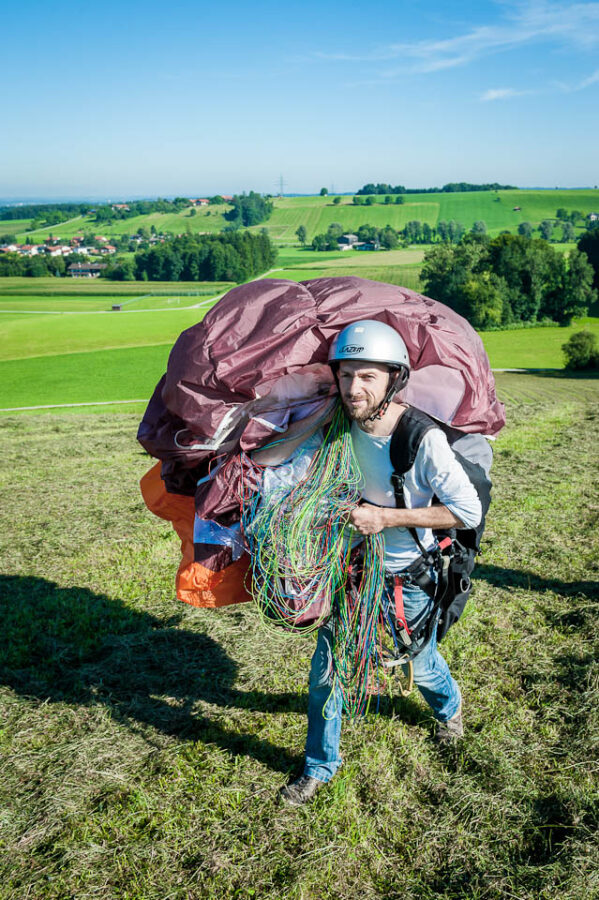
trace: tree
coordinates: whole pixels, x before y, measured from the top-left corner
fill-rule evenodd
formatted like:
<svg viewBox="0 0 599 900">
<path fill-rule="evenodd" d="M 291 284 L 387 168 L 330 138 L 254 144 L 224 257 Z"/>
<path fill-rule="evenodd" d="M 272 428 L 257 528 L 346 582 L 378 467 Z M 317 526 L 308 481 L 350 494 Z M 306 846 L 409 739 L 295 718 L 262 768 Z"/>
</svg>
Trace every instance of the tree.
<svg viewBox="0 0 599 900">
<path fill-rule="evenodd" d="M 556 218 L 561 221 L 567 221 L 569 217 L 568 211 L 564 208 L 558 208 L 556 212 Z"/>
<path fill-rule="evenodd" d="M 305 245 L 307 238 L 307 231 L 304 225 L 300 225 L 295 232 L 298 239 L 302 246 L 306 246 Z"/>
<path fill-rule="evenodd" d="M 337 196 L 333 198 L 333 204 L 335 205 L 339 205 L 341 202 L 341 197 L 339 196 Z"/>
<path fill-rule="evenodd" d="M 392 203 L 392 196 L 388 194 L 384 196 L 386 197 L 385 198 L 384 202 L 387 206 L 388 205 Z"/>
<path fill-rule="evenodd" d="M 357 196 L 354 196 L 352 201 L 354 205 L 364 205 L 364 197 L 356 195 Z"/>
<path fill-rule="evenodd" d="M 344 231 L 343 227 L 340 223 L 334 222 L 328 226 L 327 232 L 327 236 L 336 240 L 343 235 Z"/>
<path fill-rule="evenodd" d="M 461 293 L 462 313 L 470 322 L 475 329 L 483 330 L 499 326 L 502 323 L 505 293 L 505 282 L 492 273 L 487 271 L 468 279 L 464 285 Z"/>
<path fill-rule="evenodd" d="M 486 230 L 487 232 L 485 221 L 479 220 L 474 222 L 471 231 L 474 234 L 486 234 Z"/>
<path fill-rule="evenodd" d="M 523 221 L 518 226 L 518 234 L 528 238 L 532 237 L 533 229 L 533 224 L 527 221 Z"/>
<path fill-rule="evenodd" d="M 565 368 L 571 370 L 578 370 L 599 368 L 599 351 L 597 347 L 597 343 L 596 336 L 591 332 L 584 330 L 573 334 L 562 346 L 565 358 Z"/>
<path fill-rule="evenodd" d="M 360 242 L 367 242 L 376 241 L 378 238 L 378 230 L 375 226 L 364 224 L 359 227 L 357 233 L 358 238 Z"/>
<path fill-rule="evenodd" d="M 553 223 L 550 219 L 545 219 L 540 223 L 539 230 L 542 238 L 547 241 L 550 241 L 552 236 L 553 230 Z"/>
<path fill-rule="evenodd" d="M 397 194 L 395 197 L 395 201 L 394 201 L 396 205 L 400 205 L 404 204 L 404 198 L 401 194 Z"/>
<path fill-rule="evenodd" d="M 567 243 L 574 241 L 575 235 L 575 230 L 573 226 L 569 221 L 565 221 L 562 226 L 562 241 Z"/>
<path fill-rule="evenodd" d="M 454 309 L 462 315 L 470 310 L 470 300 L 464 297 L 464 286 L 488 267 L 488 251 L 486 246 L 477 242 L 470 242 L 452 246 L 447 243 L 433 246 L 425 252 L 421 276 L 425 291 L 430 296 Z"/>
<path fill-rule="evenodd" d="M 577 222 L 583 220 L 583 215 L 580 211 L 576 210 L 575 210 L 570 213 L 570 220 L 572 224 L 576 225 Z"/>
<path fill-rule="evenodd" d="M 452 243 L 458 243 L 464 235 L 465 231 L 465 226 L 461 223 L 451 219 L 448 226 L 449 238 Z"/>
<path fill-rule="evenodd" d="M 444 243 L 448 242 L 449 238 L 449 232 L 448 223 L 444 220 L 440 220 L 437 224 L 436 230 L 440 240 Z"/>
<path fill-rule="evenodd" d="M 579 238 L 577 246 L 580 251 L 587 255 L 588 260 L 594 271 L 593 287 L 599 288 L 599 227 L 586 232 Z"/>
<path fill-rule="evenodd" d="M 366 198 L 365 203 L 370 206 L 375 204 L 376 200 L 374 195 L 368 195 Z"/>
<path fill-rule="evenodd" d="M 319 192 L 321 197 L 327 196 L 328 194 L 328 190 L 326 187 L 322 187 Z"/>
<path fill-rule="evenodd" d="M 403 230 L 404 239 L 408 244 L 415 243 L 420 243 L 422 239 L 422 223 L 418 220 L 412 220 L 407 222 Z"/>
<path fill-rule="evenodd" d="M 399 245 L 398 233 L 388 225 L 381 231 L 380 238 L 381 246 L 389 250 L 397 248 Z"/>
<path fill-rule="evenodd" d="M 566 260 L 565 256 L 557 257 L 554 269 L 555 276 L 552 284 L 547 284 L 547 291 L 541 309 L 541 314 L 549 317 L 563 326 L 570 324 L 573 318 L 586 315 L 588 308 L 596 298 L 596 291 L 592 288 L 593 278 L 593 271 L 586 256 L 578 250 L 572 250 Z"/>
</svg>

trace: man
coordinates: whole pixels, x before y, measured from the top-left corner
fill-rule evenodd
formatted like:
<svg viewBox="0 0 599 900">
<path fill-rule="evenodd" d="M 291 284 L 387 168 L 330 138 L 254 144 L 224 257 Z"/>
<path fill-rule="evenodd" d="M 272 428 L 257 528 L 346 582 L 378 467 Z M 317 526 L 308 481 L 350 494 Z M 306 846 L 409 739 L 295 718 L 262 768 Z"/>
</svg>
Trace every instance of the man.
<svg viewBox="0 0 599 900">
<path fill-rule="evenodd" d="M 421 546 L 428 552 L 436 547 L 432 528 L 474 528 L 481 519 L 481 506 L 477 493 L 453 453 L 442 430 L 434 427 L 423 437 L 413 465 L 404 478 L 405 508 L 397 508 L 391 478 L 393 471 L 389 451 L 392 435 L 408 406 L 391 401 L 409 380 L 410 364 L 406 346 L 397 331 L 378 321 L 362 320 L 344 328 L 330 346 L 329 362 L 335 373 L 343 406 L 352 424 L 352 442 L 363 478 L 361 490 L 363 502 L 350 513 L 350 525 L 361 535 L 384 533 L 386 584 L 384 603 L 393 603 L 393 577 L 401 575 L 403 607 L 408 633 L 416 633 L 434 611 L 434 599 L 417 585 L 407 570 L 422 554 L 410 530 L 415 531 Z M 330 629 L 328 625 L 321 627 L 311 665 L 305 766 L 303 775 L 283 788 L 280 796 L 291 805 L 300 805 L 311 799 L 319 788 L 333 777 L 342 762 L 339 751 L 341 728 L 341 703 L 338 689 L 330 690 L 335 685 Z M 460 690 L 438 650 L 434 627 L 430 639 L 423 638 L 409 647 L 408 657 L 412 658 L 414 681 L 436 718 L 436 739 L 444 743 L 463 736 Z"/>
</svg>

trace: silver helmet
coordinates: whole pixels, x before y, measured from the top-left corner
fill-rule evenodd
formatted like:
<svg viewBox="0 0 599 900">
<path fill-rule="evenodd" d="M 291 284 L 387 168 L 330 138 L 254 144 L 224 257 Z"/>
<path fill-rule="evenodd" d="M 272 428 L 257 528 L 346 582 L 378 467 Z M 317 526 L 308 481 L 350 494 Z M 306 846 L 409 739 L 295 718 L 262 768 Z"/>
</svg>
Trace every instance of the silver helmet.
<svg viewBox="0 0 599 900">
<path fill-rule="evenodd" d="M 343 360 L 352 360 L 378 363 L 396 367 L 405 367 L 409 373 L 410 367 L 409 355 L 405 343 L 396 330 L 382 322 L 374 320 L 360 320 L 349 325 L 340 331 L 331 344 L 328 357 L 329 363 L 337 363 Z"/>
<path fill-rule="evenodd" d="M 329 351 L 328 360 L 337 381 L 337 369 L 340 362 L 347 361 L 370 362 L 389 366 L 390 370 L 388 388 L 384 398 L 369 420 L 382 418 L 396 393 L 404 388 L 409 378 L 410 364 L 407 348 L 402 338 L 392 327 L 376 320 L 360 320 L 345 327 L 332 341 Z"/>
</svg>

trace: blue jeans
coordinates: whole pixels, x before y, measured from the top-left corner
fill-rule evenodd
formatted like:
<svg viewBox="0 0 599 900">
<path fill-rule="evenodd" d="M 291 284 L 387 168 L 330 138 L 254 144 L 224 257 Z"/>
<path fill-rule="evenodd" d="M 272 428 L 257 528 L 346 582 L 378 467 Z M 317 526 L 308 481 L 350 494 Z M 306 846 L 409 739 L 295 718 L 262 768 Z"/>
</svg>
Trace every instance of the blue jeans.
<svg viewBox="0 0 599 900">
<path fill-rule="evenodd" d="M 316 648 L 312 658 L 309 684 L 308 727 L 304 773 L 326 783 L 331 779 L 341 764 L 340 743 L 342 716 L 342 702 L 339 688 L 334 679 L 330 627 L 326 625 L 319 629 Z M 432 638 L 413 659 L 414 681 L 423 697 L 431 708 L 435 719 L 443 722 L 453 717 L 460 709 L 461 697 L 458 685 L 451 675 L 447 664 L 437 649 L 436 636 L 434 631 Z M 409 626 L 420 619 L 426 608 L 432 606 L 432 602 L 426 593 L 414 585 L 404 585 L 403 596 L 405 614 Z M 392 602 L 392 598 L 387 595 L 383 602 Z"/>
</svg>

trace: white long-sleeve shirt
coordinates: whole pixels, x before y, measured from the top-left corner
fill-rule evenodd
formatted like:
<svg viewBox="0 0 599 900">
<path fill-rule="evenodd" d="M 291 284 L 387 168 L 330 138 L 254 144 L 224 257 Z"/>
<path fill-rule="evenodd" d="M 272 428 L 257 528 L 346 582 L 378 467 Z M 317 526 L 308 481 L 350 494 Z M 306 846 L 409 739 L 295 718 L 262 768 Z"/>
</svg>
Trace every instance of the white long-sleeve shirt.
<svg viewBox="0 0 599 900">
<path fill-rule="evenodd" d="M 435 427 L 426 433 L 419 447 L 414 464 L 405 475 L 404 490 L 406 508 L 420 508 L 430 506 L 434 496 L 463 522 L 466 528 L 476 527 L 481 520 L 482 510 L 477 493 L 449 445 L 446 437 L 442 430 Z M 363 500 L 380 506 L 395 507 L 395 495 L 391 479 L 393 472 L 390 456 L 390 446 L 392 435 L 375 436 L 365 432 L 354 421 L 351 432 L 353 447 L 363 476 L 361 490 Z M 403 527 L 384 528 L 385 548 L 385 568 L 392 572 L 400 572 L 421 554 L 408 529 Z M 435 543 L 431 529 L 417 528 L 417 534 L 425 549 L 431 549 Z"/>
</svg>

